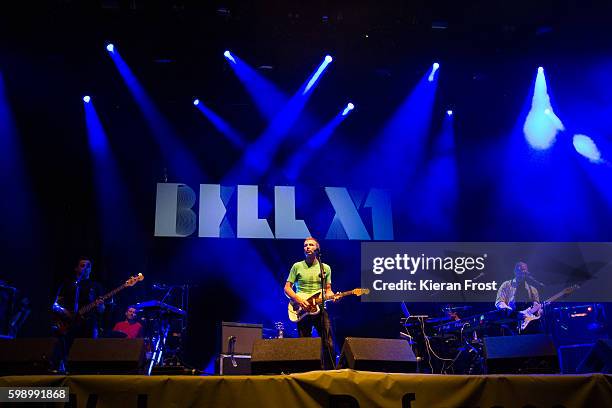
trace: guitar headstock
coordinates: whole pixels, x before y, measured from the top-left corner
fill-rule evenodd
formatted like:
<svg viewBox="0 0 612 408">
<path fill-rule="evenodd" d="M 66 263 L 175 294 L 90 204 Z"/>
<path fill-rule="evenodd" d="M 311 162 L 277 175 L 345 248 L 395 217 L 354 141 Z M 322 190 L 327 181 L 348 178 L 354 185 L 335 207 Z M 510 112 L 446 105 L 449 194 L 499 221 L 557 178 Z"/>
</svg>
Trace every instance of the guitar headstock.
<svg viewBox="0 0 612 408">
<path fill-rule="evenodd" d="M 562 291 L 565 295 L 569 294 L 576 290 L 580 288 L 581 287 L 577 284 L 575 284 L 571 286 L 566 288 Z"/>
<path fill-rule="evenodd" d="M 125 286 L 133 286 L 138 282 L 144 280 L 144 275 L 141 273 L 138 274 L 138 275 L 130 277 L 125 283 Z"/>
<path fill-rule="evenodd" d="M 353 295 L 358 296 L 366 295 L 369 294 L 370 290 L 371 289 L 363 288 L 357 288 L 352 291 L 351 291 Z"/>
</svg>

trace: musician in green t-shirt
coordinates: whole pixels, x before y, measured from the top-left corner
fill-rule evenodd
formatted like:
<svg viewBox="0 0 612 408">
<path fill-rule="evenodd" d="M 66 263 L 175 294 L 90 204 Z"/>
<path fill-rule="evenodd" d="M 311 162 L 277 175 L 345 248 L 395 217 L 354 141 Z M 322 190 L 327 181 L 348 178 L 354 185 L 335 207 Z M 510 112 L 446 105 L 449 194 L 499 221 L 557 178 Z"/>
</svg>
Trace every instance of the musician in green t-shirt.
<svg viewBox="0 0 612 408">
<path fill-rule="evenodd" d="M 287 296 L 295 303 L 301 307 L 306 309 L 311 306 L 306 300 L 314 294 L 321 291 L 321 280 L 320 273 L 321 266 L 317 258 L 318 252 L 320 248 L 318 241 L 312 237 L 307 237 L 304 242 L 304 250 L 305 260 L 294 263 L 285 284 L 284 291 Z M 335 365 L 334 350 L 330 323 L 328 314 L 324 308 L 320 307 L 321 312 L 316 314 L 306 314 L 297 324 L 300 337 L 312 337 L 312 327 L 315 327 L 320 336 L 324 336 L 325 342 L 325 349 L 323 353 L 325 365 L 325 368 L 334 368 Z M 335 301 L 334 294 L 331 287 L 331 269 L 328 264 L 322 263 L 325 280 L 325 298 Z"/>
</svg>

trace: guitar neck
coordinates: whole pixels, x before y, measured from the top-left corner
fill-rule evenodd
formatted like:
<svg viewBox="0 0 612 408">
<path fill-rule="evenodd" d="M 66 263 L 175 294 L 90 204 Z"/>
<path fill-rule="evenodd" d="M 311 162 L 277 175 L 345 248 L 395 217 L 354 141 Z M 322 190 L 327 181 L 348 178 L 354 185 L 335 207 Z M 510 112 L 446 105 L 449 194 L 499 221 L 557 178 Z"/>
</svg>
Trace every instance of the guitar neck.
<svg viewBox="0 0 612 408">
<path fill-rule="evenodd" d="M 564 296 L 572 292 L 575 289 L 572 287 L 565 289 L 558 293 L 552 296 L 546 300 L 545 301 L 546 304 L 551 303 Z"/>
<path fill-rule="evenodd" d="M 563 292 L 559 292 L 561 293 L 558 293 L 545 300 L 545 303 L 551 303 L 555 301 L 565 295 L 565 293 Z"/>
<path fill-rule="evenodd" d="M 105 301 L 113 296 L 120 291 L 124 289 L 127 285 L 125 283 L 109 292 L 99 298 Z M 79 310 L 79 314 L 85 314 L 89 312 L 94 308 L 96 307 L 96 301 L 94 301 L 84 306 L 80 309 Z"/>
<path fill-rule="evenodd" d="M 349 290 L 349 291 L 342 292 L 338 294 L 335 294 L 334 297 L 339 298 L 337 299 L 350 295 L 352 295 L 354 291 L 353 290 Z M 322 302 L 322 298 L 318 298 L 317 300 L 316 298 L 316 303 L 318 304 Z M 325 299 L 328 300 L 330 299 Z"/>
</svg>

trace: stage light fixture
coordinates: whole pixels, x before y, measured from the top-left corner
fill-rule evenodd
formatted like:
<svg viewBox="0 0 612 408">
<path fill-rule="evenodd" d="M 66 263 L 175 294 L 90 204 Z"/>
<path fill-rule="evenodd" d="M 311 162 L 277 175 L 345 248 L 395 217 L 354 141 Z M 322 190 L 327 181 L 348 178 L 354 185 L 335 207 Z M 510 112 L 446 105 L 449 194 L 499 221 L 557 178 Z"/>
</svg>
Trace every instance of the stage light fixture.
<svg viewBox="0 0 612 408">
<path fill-rule="evenodd" d="M 90 103 L 91 99 L 92 98 L 88 95 L 87 95 L 82 98 L 85 103 Z"/>
<path fill-rule="evenodd" d="M 548 91 L 545 74 L 542 67 L 538 67 L 536 78 L 533 89 L 533 94 L 530 111 L 528 113 L 523 126 L 523 132 L 526 140 L 532 149 L 539 150 L 545 150 L 551 147 L 555 143 L 557 134 L 566 129 L 559 117 L 555 114 Z"/>
<path fill-rule="evenodd" d="M 334 60 L 333 59 L 330 55 L 326 55 L 325 58 L 325 62 L 330 63 Z"/>
<path fill-rule="evenodd" d="M 196 98 L 196 99 L 193 100 L 193 104 L 194 106 L 198 106 L 200 104 L 200 100 Z"/>
<path fill-rule="evenodd" d="M 114 52 L 114 44 L 110 43 L 106 46 L 106 50 L 111 53 Z"/>
<path fill-rule="evenodd" d="M 453 111 L 451 110 L 447 110 L 446 113 L 448 117 L 449 115 L 449 117 L 453 115 Z"/>
<path fill-rule="evenodd" d="M 576 134 L 573 138 L 573 145 L 575 149 L 578 153 L 586 158 L 592 162 L 597 163 L 601 163 L 601 154 L 595 143 L 589 136 L 582 134 Z"/>
<path fill-rule="evenodd" d="M 342 117 L 343 116 L 349 115 L 347 114 L 354 109 L 354 104 L 349 102 L 346 107 L 342 113 Z"/>
<path fill-rule="evenodd" d="M 235 58 L 233 56 L 229 50 L 226 50 L 223 55 L 224 55 L 226 59 L 227 59 L 233 63 L 235 64 L 236 62 Z"/>
<path fill-rule="evenodd" d="M 428 78 L 429 83 L 430 82 L 433 82 L 435 77 L 435 75 L 440 66 L 440 64 L 436 62 L 434 62 L 432 66 L 431 72 Z"/>
</svg>

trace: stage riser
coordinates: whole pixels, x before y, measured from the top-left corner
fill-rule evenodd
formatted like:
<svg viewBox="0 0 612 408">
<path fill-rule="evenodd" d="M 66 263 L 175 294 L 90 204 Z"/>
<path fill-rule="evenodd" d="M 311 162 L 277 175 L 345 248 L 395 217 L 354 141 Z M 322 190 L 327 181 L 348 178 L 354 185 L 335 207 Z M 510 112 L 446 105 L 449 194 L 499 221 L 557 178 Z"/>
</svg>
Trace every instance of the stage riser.
<svg viewBox="0 0 612 408">
<path fill-rule="evenodd" d="M 612 376 L 599 374 L 590 375 L 474 376 L 370 373 L 348 370 L 318 371 L 300 374 L 271 376 L 212 376 L 208 377 L 166 376 L 26 376 L 0 377 L 0 386 L 68 386 L 75 406 L 163 408 L 171 406 L 186 407 L 311 407 L 332 406 L 359 407 L 522 407 L 526 406 L 545 407 L 559 406 L 570 407 L 607 407 L 612 393 Z"/>
</svg>

